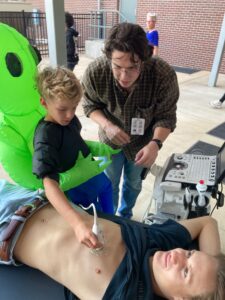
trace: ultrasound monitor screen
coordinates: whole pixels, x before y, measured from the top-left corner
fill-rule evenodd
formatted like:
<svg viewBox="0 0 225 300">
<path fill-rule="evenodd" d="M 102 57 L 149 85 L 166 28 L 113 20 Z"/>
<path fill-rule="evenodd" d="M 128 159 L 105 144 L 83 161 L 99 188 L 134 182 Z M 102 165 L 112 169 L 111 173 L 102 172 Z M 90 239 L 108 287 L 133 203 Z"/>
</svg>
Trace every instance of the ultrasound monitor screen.
<svg viewBox="0 0 225 300">
<path fill-rule="evenodd" d="M 220 149 L 218 153 L 218 175 L 217 184 L 222 182 L 225 177 L 225 142 Z"/>
</svg>

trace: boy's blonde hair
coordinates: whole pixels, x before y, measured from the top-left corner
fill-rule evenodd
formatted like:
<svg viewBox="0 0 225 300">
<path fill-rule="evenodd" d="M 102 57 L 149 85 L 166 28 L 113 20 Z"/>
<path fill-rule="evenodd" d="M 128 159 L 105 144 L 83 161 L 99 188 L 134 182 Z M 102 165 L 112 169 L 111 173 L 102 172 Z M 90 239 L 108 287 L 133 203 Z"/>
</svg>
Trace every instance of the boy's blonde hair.
<svg viewBox="0 0 225 300">
<path fill-rule="evenodd" d="M 59 67 L 53 68 L 48 66 L 38 73 L 36 80 L 37 88 L 39 92 L 45 101 L 60 99 L 73 101 L 77 103 L 79 102 L 83 94 L 81 85 L 79 81 L 76 77 L 74 73 L 68 69 L 64 67 Z"/>
</svg>

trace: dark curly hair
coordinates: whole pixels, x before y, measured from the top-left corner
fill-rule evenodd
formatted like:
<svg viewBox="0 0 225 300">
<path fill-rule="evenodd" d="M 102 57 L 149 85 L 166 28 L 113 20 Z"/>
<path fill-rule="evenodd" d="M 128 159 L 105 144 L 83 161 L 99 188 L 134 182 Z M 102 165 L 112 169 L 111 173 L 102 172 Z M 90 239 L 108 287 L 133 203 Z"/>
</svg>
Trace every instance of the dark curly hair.
<svg viewBox="0 0 225 300">
<path fill-rule="evenodd" d="M 72 27 L 74 24 L 74 20 L 72 14 L 68 13 L 70 12 L 65 12 L 65 23 L 67 27 L 68 28 Z"/>
<path fill-rule="evenodd" d="M 123 52 L 127 52 L 131 53 L 131 58 L 134 63 L 134 56 L 137 55 L 141 61 L 146 61 L 150 56 L 151 58 L 153 47 L 149 46 L 147 41 L 146 34 L 142 27 L 136 24 L 130 23 L 120 23 L 112 27 L 110 34 L 108 38 L 105 43 L 104 49 L 103 51 L 107 58 L 111 59 L 113 50 L 117 50 Z"/>
</svg>

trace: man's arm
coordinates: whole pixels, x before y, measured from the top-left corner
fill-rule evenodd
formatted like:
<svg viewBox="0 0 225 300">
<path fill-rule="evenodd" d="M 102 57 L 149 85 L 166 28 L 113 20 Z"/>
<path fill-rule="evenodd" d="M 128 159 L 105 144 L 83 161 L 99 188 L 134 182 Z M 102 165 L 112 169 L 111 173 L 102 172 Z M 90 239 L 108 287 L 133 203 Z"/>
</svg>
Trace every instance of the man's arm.
<svg viewBox="0 0 225 300">
<path fill-rule="evenodd" d="M 189 232 L 193 240 L 197 238 L 198 239 L 199 247 L 200 250 L 211 255 L 215 255 L 219 254 L 221 249 L 219 233 L 217 223 L 217 221 L 211 217 L 207 216 L 197 218 L 180 221 L 180 225 L 181 223 Z"/>
<path fill-rule="evenodd" d="M 157 56 L 159 52 L 158 47 L 159 46 L 154 46 L 153 53 L 154 56 Z"/>
<path fill-rule="evenodd" d="M 156 142 L 153 141 L 153 139 L 157 139 L 161 141 L 163 143 L 169 135 L 171 131 L 172 130 L 168 128 L 159 127 L 155 128 L 153 136 L 151 141 L 145 146 L 136 154 L 135 161 L 136 164 L 148 168 L 152 166 L 156 159 L 158 154 L 159 148 Z"/>
<path fill-rule="evenodd" d="M 109 121 L 101 110 L 97 109 L 99 110 L 94 110 L 94 111 L 90 113 L 89 117 L 101 127 L 105 132 L 108 138 L 116 145 L 124 145 L 130 142 L 130 136 L 124 131 L 116 125 Z"/>
<path fill-rule="evenodd" d="M 171 129 L 170 128 L 156 127 L 154 131 L 154 133 L 152 139 L 158 139 L 162 142 L 164 142 L 171 132 Z M 152 143 L 151 141 L 148 143 Z"/>
<path fill-rule="evenodd" d="M 103 85 L 100 82 L 100 78 L 103 79 L 102 74 L 106 74 L 110 72 L 110 67 L 106 64 L 104 62 L 100 62 L 100 64 L 95 61 L 89 65 L 84 74 L 82 78 L 82 84 L 84 91 L 83 107 L 85 115 L 89 117 L 101 127 L 105 132 L 109 140 L 116 145 L 122 145 L 126 144 L 130 142 L 130 138 L 128 134 L 122 129 L 116 125 L 112 122 L 108 120 L 103 110 L 107 107 L 106 103 L 100 100 L 99 93 Z M 108 86 L 111 79 L 104 80 L 104 84 Z M 109 99 L 105 101 L 111 101 Z"/>
<path fill-rule="evenodd" d="M 161 71 L 156 88 L 157 90 L 157 104 L 155 108 L 154 114 L 154 118 L 155 122 L 153 125 L 153 132 L 157 127 L 170 128 L 172 132 L 176 126 L 176 119 L 177 102 L 179 98 L 179 89 L 177 77 L 175 71 L 165 63 L 162 65 L 159 64 L 159 68 Z"/>
<path fill-rule="evenodd" d="M 179 89 L 176 74 L 169 66 L 165 64 L 164 67 L 165 69 L 162 73 L 162 65 L 160 69 L 162 74 L 157 87 L 157 105 L 154 110 L 154 118 L 155 122 L 153 125 L 153 135 L 152 139 L 158 139 L 162 142 L 164 142 L 171 132 L 175 129 L 176 123 L 176 105 L 179 95 Z M 145 167 L 150 167 L 155 161 L 157 157 L 159 148 L 155 142 L 151 141 L 136 154 L 135 160 L 136 164 Z M 156 63 L 159 62 L 157 59 Z"/>
</svg>

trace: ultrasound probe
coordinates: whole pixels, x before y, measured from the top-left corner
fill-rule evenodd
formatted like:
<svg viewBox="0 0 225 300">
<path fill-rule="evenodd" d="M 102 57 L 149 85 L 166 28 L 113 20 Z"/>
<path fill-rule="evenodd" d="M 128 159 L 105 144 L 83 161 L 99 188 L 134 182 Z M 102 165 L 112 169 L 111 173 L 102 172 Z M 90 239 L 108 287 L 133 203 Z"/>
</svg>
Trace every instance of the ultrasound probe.
<svg viewBox="0 0 225 300">
<path fill-rule="evenodd" d="M 84 208 L 82 209 L 87 210 L 91 208 L 91 207 L 93 208 L 94 216 L 94 223 L 92 227 L 92 232 L 97 236 L 99 240 L 102 244 L 103 246 L 104 242 L 104 238 L 103 233 L 98 223 L 98 218 L 96 208 L 94 204 L 95 203 L 91 203 L 88 207 L 85 207 L 80 204 L 81 208 Z M 97 254 L 98 252 L 103 250 L 104 246 L 101 247 L 92 249 L 91 250 L 91 251 L 93 254 Z"/>
<path fill-rule="evenodd" d="M 85 207 L 80 204 L 80 207 L 81 205 L 82 209 L 87 210 L 91 208 L 91 207 L 93 208 L 94 216 L 94 223 L 92 227 L 92 231 L 98 238 L 99 233 L 98 218 L 96 209 L 94 203 L 92 203 L 87 207 Z"/>
</svg>

